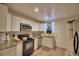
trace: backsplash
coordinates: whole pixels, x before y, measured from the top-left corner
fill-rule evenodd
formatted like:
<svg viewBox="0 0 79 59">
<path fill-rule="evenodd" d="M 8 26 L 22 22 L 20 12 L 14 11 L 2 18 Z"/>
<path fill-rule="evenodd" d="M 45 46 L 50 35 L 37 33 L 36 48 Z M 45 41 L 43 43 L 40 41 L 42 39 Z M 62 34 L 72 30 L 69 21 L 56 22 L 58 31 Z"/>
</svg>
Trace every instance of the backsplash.
<svg viewBox="0 0 79 59">
<path fill-rule="evenodd" d="M 6 35 L 7 34 L 8 34 L 11 40 L 13 37 L 13 35 L 18 36 L 16 35 L 23 34 L 27 34 L 31 35 L 33 33 L 30 31 L 31 32 L 27 31 L 9 31 L 5 32 L 0 32 L 0 41 L 4 39 L 2 37 L 4 37 L 5 39 Z M 3 35 L 4 36 L 2 36 L 2 35 Z"/>
<path fill-rule="evenodd" d="M 13 35 L 18 36 L 16 35 L 25 34 L 29 34 L 29 36 L 36 37 L 37 36 L 41 36 L 41 34 L 45 33 L 42 31 L 8 31 L 6 32 L 0 32 L 0 42 L 5 39 L 7 33 L 7 36 L 8 34 L 11 40 L 13 37 Z"/>
<path fill-rule="evenodd" d="M 28 34 L 33 37 L 40 36 L 41 36 L 41 34 L 45 32 L 42 31 L 9 31 L 5 32 L 0 32 L 0 41 L 5 39 L 6 35 L 7 33 L 9 36 L 11 40 L 13 37 L 13 35 L 18 36 L 16 35 L 23 34 Z M 4 39 L 2 38 L 3 36 L 4 38 Z"/>
<path fill-rule="evenodd" d="M 2 38 L 4 41 L 5 37 L 5 33 L 0 33 L 0 42 L 2 42 Z"/>
</svg>

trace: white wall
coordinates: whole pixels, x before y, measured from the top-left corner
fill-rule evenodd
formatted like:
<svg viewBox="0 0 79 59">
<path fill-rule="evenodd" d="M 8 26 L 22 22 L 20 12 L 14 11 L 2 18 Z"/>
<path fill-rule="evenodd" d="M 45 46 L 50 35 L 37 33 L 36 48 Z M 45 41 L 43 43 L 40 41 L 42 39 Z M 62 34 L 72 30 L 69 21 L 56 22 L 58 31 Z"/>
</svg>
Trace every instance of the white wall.
<svg viewBox="0 0 79 59">
<path fill-rule="evenodd" d="M 63 20 L 59 20 L 61 21 L 55 21 L 55 31 L 54 34 L 55 32 L 56 43 L 57 47 L 67 48 L 67 22 Z"/>
</svg>

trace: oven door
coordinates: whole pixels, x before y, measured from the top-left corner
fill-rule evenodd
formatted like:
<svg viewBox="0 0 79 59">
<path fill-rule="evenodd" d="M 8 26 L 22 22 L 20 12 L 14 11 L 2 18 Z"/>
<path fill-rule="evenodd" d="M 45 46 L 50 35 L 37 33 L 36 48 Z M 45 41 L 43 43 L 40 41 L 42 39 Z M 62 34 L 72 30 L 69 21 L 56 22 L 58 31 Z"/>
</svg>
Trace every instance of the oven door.
<svg viewBox="0 0 79 59">
<path fill-rule="evenodd" d="M 32 54 L 34 51 L 34 40 L 33 39 L 29 39 L 23 42 L 23 55 L 26 56 Z"/>
</svg>

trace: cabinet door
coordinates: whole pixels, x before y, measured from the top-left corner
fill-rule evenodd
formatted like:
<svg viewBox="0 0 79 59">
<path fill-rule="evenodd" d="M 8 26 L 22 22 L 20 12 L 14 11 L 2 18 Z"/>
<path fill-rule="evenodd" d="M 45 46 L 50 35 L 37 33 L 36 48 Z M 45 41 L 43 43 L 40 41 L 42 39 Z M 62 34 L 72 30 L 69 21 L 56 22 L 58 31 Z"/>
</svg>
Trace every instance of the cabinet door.
<svg viewBox="0 0 79 59">
<path fill-rule="evenodd" d="M 38 47 L 39 49 L 42 45 L 42 37 L 38 37 Z"/>
<path fill-rule="evenodd" d="M 22 53 L 23 49 L 22 51 L 23 46 L 23 42 L 21 42 L 21 44 L 20 42 L 16 48 L 16 55 L 18 56 L 22 56 L 23 51 Z"/>
<path fill-rule="evenodd" d="M 51 42 L 53 41 L 51 37 L 43 37 L 42 41 L 42 45 L 50 48 L 54 48 L 53 47 L 52 45 L 55 44 Z"/>
<path fill-rule="evenodd" d="M 0 51 L 0 55 L 3 56 L 16 56 L 16 47 L 12 47 L 12 48 L 5 49 Z"/>
<path fill-rule="evenodd" d="M 8 7 L 4 5 L 1 5 L 0 3 L 0 31 L 11 31 L 11 16 L 8 12 Z"/>
<path fill-rule="evenodd" d="M 34 40 L 34 49 L 35 51 L 38 47 L 38 39 L 36 37 Z"/>
<path fill-rule="evenodd" d="M 11 14 L 9 13 L 7 13 L 6 25 L 6 31 L 11 31 Z"/>
<path fill-rule="evenodd" d="M 5 6 L 0 4 L 0 31 L 5 31 L 6 29 L 6 19 L 7 17 L 6 16 L 8 12 L 7 10 L 9 9 Z"/>
<path fill-rule="evenodd" d="M 12 31 L 20 31 L 20 24 L 21 20 L 20 22 L 20 17 L 19 17 L 12 15 Z"/>
</svg>

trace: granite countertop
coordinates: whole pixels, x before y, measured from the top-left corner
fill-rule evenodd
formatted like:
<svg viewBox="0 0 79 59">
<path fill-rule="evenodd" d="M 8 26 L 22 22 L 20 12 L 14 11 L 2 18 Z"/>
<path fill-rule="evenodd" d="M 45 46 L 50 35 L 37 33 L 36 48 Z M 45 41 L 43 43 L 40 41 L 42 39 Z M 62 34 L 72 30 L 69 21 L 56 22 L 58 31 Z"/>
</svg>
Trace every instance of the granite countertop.
<svg viewBox="0 0 79 59">
<path fill-rule="evenodd" d="M 46 37 L 50 37 L 54 36 L 53 32 L 52 34 L 45 33 L 40 35 L 43 37 L 45 36 Z"/>
<path fill-rule="evenodd" d="M 55 36 L 41 36 L 44 37 L 53 38 Z"/>
<path fill-rule="evenodd" d="M 18 41 L 14 40 L 12 41 L 5 41 L 4 43 L 0 43 L 0 50 L 6 49 L 17 46 L 20 42 L 21 44 L 21 41 Z"/>
<path fill-rule="evenodd" d="M 34 38 L 32 39 L 42 38 L 42 36 L 36 36 L 31 38 Z"/>
<path fill-rule="evenodd" d="M 44 37 L 50 37 L 51 38 L 55 36 L 41 36 Z"/>
</svg>

